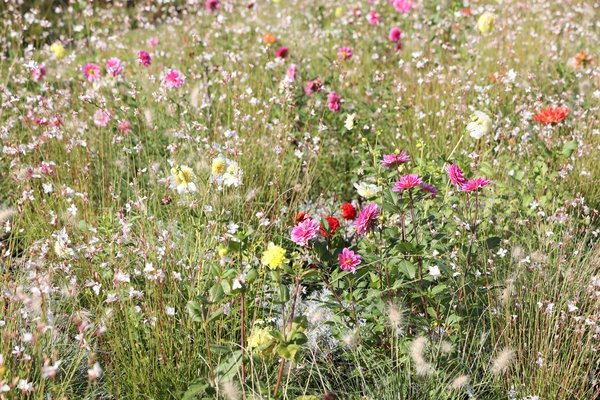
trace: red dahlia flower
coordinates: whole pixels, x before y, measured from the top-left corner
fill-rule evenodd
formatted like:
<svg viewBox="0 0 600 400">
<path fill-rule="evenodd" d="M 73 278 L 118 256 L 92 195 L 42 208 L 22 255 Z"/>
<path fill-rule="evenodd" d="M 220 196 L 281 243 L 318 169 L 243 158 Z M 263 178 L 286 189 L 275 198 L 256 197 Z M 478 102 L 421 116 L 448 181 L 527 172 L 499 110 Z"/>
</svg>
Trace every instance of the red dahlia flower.
<svg viewBox="0 0 600 400">
<path fill-rule="evenodd" d="M 542 109 L 538 111 L 537 115 L 534 117 L 536 121 L 541 123 L 548 124 L 557 123 L 565 119 L 568 115 L 570 111 L 567 107 L 548 106 L 546 109 Z"/>
</svg>

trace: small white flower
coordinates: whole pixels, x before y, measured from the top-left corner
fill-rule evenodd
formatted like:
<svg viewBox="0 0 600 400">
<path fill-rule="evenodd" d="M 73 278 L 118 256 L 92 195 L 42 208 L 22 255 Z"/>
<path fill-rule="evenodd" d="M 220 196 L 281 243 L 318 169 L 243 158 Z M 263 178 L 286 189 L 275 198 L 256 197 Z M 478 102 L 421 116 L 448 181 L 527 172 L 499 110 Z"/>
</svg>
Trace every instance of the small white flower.
<svg viewBox="0 0 600 400">
<path fill-rule="evenodd" d="M 356 189 L 358 194 L 362 197 L 366 199 L 369 199 L 375 197 L 378 193 L 382 191 L 381 187 L 374 184 L 370 184 L 362 181 L 358 183 L 353 184 Z"/>
<path fill-rule="evenodd" d="M 438 266 L 436 265 L 429 267 L 429 275 L 433 277 L 434 279 L 438 279 L 441 275 L 441 272 Z"/>
</svg>

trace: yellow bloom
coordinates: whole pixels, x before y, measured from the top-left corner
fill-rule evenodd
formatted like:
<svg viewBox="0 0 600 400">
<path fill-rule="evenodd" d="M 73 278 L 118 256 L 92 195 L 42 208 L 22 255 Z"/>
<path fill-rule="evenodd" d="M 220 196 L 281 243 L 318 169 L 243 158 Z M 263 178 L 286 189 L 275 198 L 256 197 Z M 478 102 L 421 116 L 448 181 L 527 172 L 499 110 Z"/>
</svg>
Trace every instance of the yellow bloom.
<svg viewBox="0 0 600 400">
<path fill-rule="evenodd" d="M 343 8 L 341 7 L 337 7 L 335 10 L 335 16 L 339 18 L 340 17 L 342 16 L 343 12 Z"/>
<path fill-rule="evenodd" d="M 54 42 L 50 47 L 50 51 L 56 58 L 57 59 L 61 60 L 64 56 L 65 51 L 64 47 L 61 43 L 57 42 Z"/>
<path fill-rule="evenodd" d="M 489 12 L 484 12 L 479 18 L 477 22 L 477 28 L 480 32 L 485 34 L 490 32 L 493 28 L 495 19 L 495 15 Z"/>
<path fill-rule="evenodd" d="M 214 175 L 218 175 L 223 174 L 226 170 L 226 164 L 225 160 L 221 157 L 216 157 L 212 162 L 212 174 Z"/>
<path fill-rule="evenodd" d="M 270 334 L 268 329 L 266 328 L 255 326 L 252 330 L 251 334 L 248 338 L 247 346 L 249 350 L 256 348 L 265 344 L 273 340 L 273 336 Z"/>
<path fill-rule="evenodd" d="M 188 192 L 196 192 L 196 187 L 194 181 L 194 174 L 192 169 L 186 166 L 178 166 L 171 169 L 174 181 L 174 185 L 180 194 Z"/>
<path fill-rule="evenodd" d="M 267 250 L 263 253 L 262 260 L 262 264 L 269 267 L 271 269 L 275 269 L 280 267 L 284 263 L 290 261 L 285 258 L 286 252 L 282 247 L 278 246 L 271 242 L 268 245 Z"/>
<path fill-rule="evenodd" d="M 217 252 L 220 257 L 224 257 L 227 256 L 228 252 L 228 248 L 224 246 L 219 246 L 217 250 Z"/>
</svg>

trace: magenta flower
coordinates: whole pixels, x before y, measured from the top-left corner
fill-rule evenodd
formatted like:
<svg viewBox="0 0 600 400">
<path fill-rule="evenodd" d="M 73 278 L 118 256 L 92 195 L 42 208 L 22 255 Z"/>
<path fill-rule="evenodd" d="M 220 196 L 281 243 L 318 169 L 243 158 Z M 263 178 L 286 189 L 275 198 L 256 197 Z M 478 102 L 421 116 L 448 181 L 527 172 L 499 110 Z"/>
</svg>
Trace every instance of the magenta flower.
<svg viewBox="0 0 600 400">
<path fill-rule="evenodd" d="M 359 216 L 355 221 L 355 225 L 357 233 L 361 234 L 365 234 L 374 228 L 377 220 L 380 214 L 380 208 L 374 203 L 369 203 L 361 212 Z"/>
<path fill-rule="evenodd" d="M 130 121 L 126 120 L 124 120 L 118 124 L 118 129 L 120 132 L 122 134 L 126 136 L 131 132 L 131 127 L 132 125 Z"/>
<path fill-rule="evenodd" d="M 353 55 L 353 54 L 352 50 L 348 47 L 343 47 L 339 48 L 337 55 L 339 59 L 346 60 L 350 59 Z"/>
<path fill-rule="evenodd" d="M 286 75 L 287 80 L 291 82 L 295 82 L 297 69 L 295 65 L 291 65 L 288 69 Z"/>
<path fill-rule="evenodd" d="M 91 82 L 95 81 L 100 78 L 101 72 L 101 70 L 99 66 L 93 63 L 87 63 L 83 68 L 83 74 L 86 79 Z"/>
<path fill-rule="evenodd" d="M 403 151 L 398 154 L 395 153 L 391 154 L 383 155 L 383 159 L 381 162 L 381 166 L 388 168 L 394 168 L 402 164 L 408 163 L 410 161 L 410 157 Z"/>
<path fill-rule="evenodd" d="M 459 189 L 460 191 L 469 192 L 476 191 L 489 185 L 492 182 L 484 178 L 474 178 L 476 179 L 469 180 L 462 184 Z"/>
<path fill-rule="evenodd" d="M 312 94 L 320 92 L 322 88 L 322 81 L 318 78 L 316 79 L 308 82 L 305 88 L 306 94 L 309 96 L 313 95 Z"/>
<path fill-rule="evenodd" d="M 285 59 L 288 55 L 289 54 L 289 50 L 287 47 L 283 46 L 277 50 L 276 55 L 279 58 Z"/>
<path fill-rule="evenodd" d="M 104 127 L 107 126 L 111 118 L 110 114 L 106 111 L 101 109 L 98 109 L 94 115 L 94 123 L 98 126 Z"/>
<path fill-rule="evenodd" d="M 147 66 L 151 65 L 151 57 L 149 53 L 145 51 L 141 50 L 138 54 L 138 60 L 142 65 Z"/>
<path fill-rule="evenodd" d="M 434 186 L 430 184 L 426 183 L 422 183 L 420 186 L 421 191 L 432 194 L 431 195 L 430 198 L 436 198 L 439 192 L 437 188 Z"/>
<path fill-rule="evenodd" d="M 455 186 L 459 187 L 465 183 L 467 182 L 467 180 L 464 176 L 463 171 L 455 164 L 450 164 L 445 167 L 445 169 L 447 173 L 449 178 Z"/>
<path fill-rule="evenodd" d="M 391 191 L 397 192 L 413 188 L 420 185 L 422 183 L 422 179 L 416 174 L 409 174 L 402 177 L 397 181 Z"/>
<path fill-rule="evenodd" d="M 361 257 L 356 253 L 352 251 L 347 248 L 344 248 L 338 257 L 339 262 L 341 270 L 347 270 L 353 272 L 351 273 L 356 273 L 356 268 L 361 262 Z"/>
<path fill-rule="evenodd" d="M 212 12 L 213 12 L 219 9 L 219 0 L 206 0 L 205 5 L 206 9 Z"/>
<path fill-rule="evenodd" d="M 370 11 L 368 15 L 367 16 L 368 23 L 372 25 L 378 25 L 381 19 L 381 18 L 380 14 L 375 11 Z"/>
<path fill-rule="evenodd" d="M 393 0 L 392 4 L 397 11 L 404 14 L 408 13 L 414 6 L 414 2 L 413 2 L 409 0 Z"/>
<path fill-rule="evenodd" d="M 391 29 L 389 33 L 389 39 L 393 42 L 397 42 L 400 40 L 402 33 L 401 29 L 397 27 L 395 27 Z"/>
<path fill-rule="evenodd" d="M 123 67 L 122 62 L 117 58 L 112 57 L 108 60 L 106 64 L 106 68 L 107 72 L 110 76 L 116 77 L 122 73 Z"/>
<path fill-rule="evenodd" d="M 315 238 L 319 231 L 319 224 L 311 218 L 307 218 L 307 219 L 299 223 L 292 229 L 291 236 L 291 240 L 298 245 L 302 246 L 306 246 L 310 240 Z"/>
<path fill-rule="evenodd" d="M 168 69 L 164 75 L 162 85 L 166 89 L 178 88 L 182 86 L 185 79 L 185 77 L 180 71 L 173 69 Z"/>
<path fill-rule="evenodd" d="M 38 64 L 32 69 L 31 74 L 33 80 L 37 82 L 41 82 L 46 74 L 46 70 L 44 66 Z"/>
<path fill-rule="evenodd" d="M 335 91 L 334 91 L 329 94 L 327 101 L 328 99 L 328 107 L 330 110 L 335 112 L 339 112 L 341 108 L 341 100 L 340 98 Z"/>
</svg>

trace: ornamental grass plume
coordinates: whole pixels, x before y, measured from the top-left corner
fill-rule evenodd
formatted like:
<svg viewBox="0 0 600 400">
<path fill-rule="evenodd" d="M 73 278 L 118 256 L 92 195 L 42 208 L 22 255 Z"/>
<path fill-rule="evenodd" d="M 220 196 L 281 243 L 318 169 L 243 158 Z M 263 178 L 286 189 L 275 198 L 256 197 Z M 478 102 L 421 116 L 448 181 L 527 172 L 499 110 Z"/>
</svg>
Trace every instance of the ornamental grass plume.
<svg viewBox="0 0 600 400">
<path fill-rule="evenodd" d="M 515 352 L 511 348 L 506 348 L 499 352 L 499 354 L 491 361 L 491 365 L 490 370 L 492 374 L 496 375 L 500 374 L 504 372 L 509 368 L 513 361 Z"/>
<path fill-rule="evenodd" d="M 427 375 L 433 372 L 434 370 L 432 365 L 426 361 L 424 353 L 428 345 L 428 341 L 426 337 L 421 336 L 412 341 L 410 348 L 410 356 L 414 364 L 416 374 L 422 376 Z"/>
<path fill-rule="evenodd" d="M 387 306 L 387 314 L 389 323 L 395 334 L 400 336 L 404 334 L 405 318 L 405 314 L 399 305 L 393 302 L 389 302 Z"/>
</svg>

